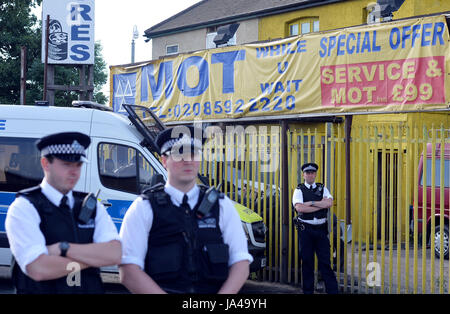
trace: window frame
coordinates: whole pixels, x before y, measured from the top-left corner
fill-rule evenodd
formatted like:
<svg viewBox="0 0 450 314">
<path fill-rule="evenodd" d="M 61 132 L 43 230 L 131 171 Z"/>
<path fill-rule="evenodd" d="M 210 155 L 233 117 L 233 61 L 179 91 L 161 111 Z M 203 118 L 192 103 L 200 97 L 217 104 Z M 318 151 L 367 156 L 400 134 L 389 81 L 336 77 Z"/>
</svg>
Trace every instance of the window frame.
<svg viewBox="0 0 450 314">
<path fill-rule="evenodd" d="M 314 16 L 310 17 L 303 17 L 293 20 L 289 21 L 287 24 L 287 35 L 288 37 L 292 36 L 296 36 L 306 34 L 312 33 L 321 31 L 320 30 L 320 21 L 319 17 L 315 17 Z M 307 32 L 303 32 L 303 26 L 307 24 L 309 24 L 309 31 Z M 297 26 L 297 34 L 292 34 L 291 30 L 293 26 Z"/>
<path fill-rule="evenodd" d="M 433 158 L 429 157 L 426 159 L 427 165 L 427 181 L 425 185 L 424 184 L 423 175 L 423 171 L 424 167 L 422 162 L 422 167 L 419 185 L 423 187 L 430 188 L 432 187 L 432 159 Z M 435 188 L 438 189 L 440 188 L 440 176 L 442 172 L 440 168 L 441 159 L 439 158 L 435 158 Z M 450 170 L 450 159 L 446 158 L 444 160 L 444 188 L 447 189 L 450 187 L 450 184 L 448 174 Z M 439 174 L 439 178 L 438 176 L 437 174 Z"/>
<path fill-rule="evenodd" d="M 302 34 L 307 34 L 311 33 L 311 22 L 304 22 L 300 24 L 301 26 L 301 34 L 304 35 Z M 307 28 L 307 31 L 304 31 L 304 26 L 307 26 L 308 30 Z"/>
<path fill-rule="evenodd" d="M 175 55 L 179 53 L 179 45 L 177 44 L 172 44 L 170 45 L 166 45 L 166 55 Z M 170 49 L 168 48 L 174 48 L 172 47 L 176 47 L 176 52 L 171 52 L 167 51 Z"/>
<path fill-rule="evenodd" d="M 144 183 L 141 179 L 141 158 L 151 167 L 150 172 L 154 174 L 149 177 L 151 178 L 155 174 L 159 172 L 138 148 L 126 144 L 114 142 L 102 141 L 97 144 L 97 170 L 100 182 L 105 188 L 113 190 L 137 195 L 141 192 L 142 188 L 151 185 Z M 120 183 L 117 187 L 109 182 L 105 181 L 106 173 L 104 169 L 104 164 L 107 159 L 102 152 L 105 148 L 101 148 L 105 145 L 118 146 L 125 147 L 128 151 L 130 149 L 134 150 L 134 154 L 129 154 L 128 158 L 135 158 L 135 168 L 134 166 L 135 174 L 135 188 L 132 192 L 130 188 L 120 186 Z M 127 177 L 114 177 L 110 180 L 122 180 Z M 118 157 L 114 161 L 117 166 Z M 127 166 L 132 165 L 129 160 Z M 116 165 L 115 171 L 119 169 Z M 142 163 L 142 168 L 144 168 L 144 163 Z M 103 160 L 101 163 L 101 158 Z"/>
<path fill-rule="evenodd" d="M 40 163 L 40 153 L 34 143 L 40 138 L 16 137 L 11 137 L 7 136 L 5 137 L 0 137 L 0 146 L 17 146 L 17 152 L 10 152 L 9 158 L 1 158 L 4 162 L 0 169 L 4 176 L 4 180 L 0 181 L 0 191 L 9 192 L 17 192 L 21 190 L 39 185 L 44 177 L 44 173 Z M 13 183 L 7 181 L 7 172 L 12 174 L 14 177 L 19 177 L 13 180 L 18 180 L 19 184 L 13 185 Z M 16 154 L 16 165 L 13 167 L 18 169 L 10 169 L 12 156 L 14 154 Z M 24 168 L 20 167 L 22 161 L 26 161 L 21 165 L 26 165 Z M 6 150 L 0 150 L 0 154 L 6 152 Z M 10 188 L 10 186 L 17 186 L 17 188 Z M 23 150 L 21 150 L 21 144 L 23 144 Z"/>
<path fill-rule="evenodd" d="M 297 23 L 290 23 L 288 27 L 289 31 L 289 36 L 298 36 L 299 34 L 299 24 Z M 293 27 L 296 27 L 296 34 L 293 33 L 292 30 Z"/>
</svg>

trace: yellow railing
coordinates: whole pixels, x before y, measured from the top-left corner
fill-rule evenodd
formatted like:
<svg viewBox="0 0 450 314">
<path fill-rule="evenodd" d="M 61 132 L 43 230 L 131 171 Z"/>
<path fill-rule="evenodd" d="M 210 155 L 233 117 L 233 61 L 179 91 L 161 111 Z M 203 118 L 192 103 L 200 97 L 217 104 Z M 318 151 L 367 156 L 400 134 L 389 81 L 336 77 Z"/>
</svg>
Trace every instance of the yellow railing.
<svg viewBox="0 0 450 314">
<path fill-rule="evenodd" d="M 201 171 L 210 178 L 210 184 L 223 183 L 222 190 L 233 199 L 254 210 L 262 217 L 268 229 L 266 236 L 267 267 L 256 275 L 258 279 L 268 281 L 285 281 L 298 286 L 301 282 L 300 261 L 298 257 L 298 233 L 291 223 L 294 216 L 291 202 L 293 191 L 303 181 L 300 166 L 306 162 L 316 162 L 319 166 L 317 181 L 324 183 L 334 197 L 334 204 L 330 211 L 329 223 L 331 262 L 337 274 L 338 281 L 343 292 L 352 293 L 449 293 L 450 274 L 448 259 L 435 257 L 435 248 L 440 252 L 448 249 L 448 219 L 450 192 L 450 131 L 443 126 L 409 126 L 405 124 L 354 126 L 351 131 L 351 137 L 346 139 L 344 125 L 328 123 L 321 129 L 300 125 L 291 125 L 286 135 L 282 134 L 279 125 L 267 125 L 243 127 L 241 132 L 217 134 L 206 145 Z M 286 136 L 287 146 L 287 160 L 281 160 L 281 136 Z M 283 187 L 283 167 L 287 167 L 288 186 Z M 287 192 L 289 202 L 283 206 L 282 194 Z M 285 213 L 290 223 L 284 226 L 281 219 Z M 346 165 L 350 168 L 350 176 L 346 175 Z M 349 155 L 346 148 L 350 144 Z"/>
</svg>

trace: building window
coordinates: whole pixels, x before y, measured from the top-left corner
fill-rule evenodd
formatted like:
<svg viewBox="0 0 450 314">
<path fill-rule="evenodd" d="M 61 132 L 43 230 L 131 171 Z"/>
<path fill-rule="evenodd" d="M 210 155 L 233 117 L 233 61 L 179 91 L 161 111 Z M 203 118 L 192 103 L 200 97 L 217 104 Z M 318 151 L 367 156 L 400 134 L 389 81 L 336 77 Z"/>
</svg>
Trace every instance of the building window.
<svg viewBox="0 0 450 314">
<path fill-rule="evenodd" d="M 319 32 L 320 28 L 319 22 L 320 21 L 316 20 L 314 21 L 313 22 L 313 32 Z"/>
<path fill-rule="evenodd" d="M 299 34 L 298 29 L 298 24 L 291 24 L 289 27 L 289 36 L 294 36 Z"/>
<path fill-rule="evenodd" d="M 302 23 L 301 26 L 301 33 L 304 34 L 310 33 L 311 29 L 311 27 L 310 23 L 306 22 L 308 23 Z"/>
<path fill-rule="evenodd" d="M 303 18 L 292 21 L 288 24 L 288 36 L 293 36 L 301 34 L 306 34 L 312 32 L 318 32 L 320 29 L 320 25 L 318 17 L 306 17 L 308 18 Z"/>
<path fill-rule="evenodd" d="M 166 46 L 166 55 L 170 55 L 177 54 L 179 51 L 179 46 L 177 45 L 170 45 Z"/>
</svg>

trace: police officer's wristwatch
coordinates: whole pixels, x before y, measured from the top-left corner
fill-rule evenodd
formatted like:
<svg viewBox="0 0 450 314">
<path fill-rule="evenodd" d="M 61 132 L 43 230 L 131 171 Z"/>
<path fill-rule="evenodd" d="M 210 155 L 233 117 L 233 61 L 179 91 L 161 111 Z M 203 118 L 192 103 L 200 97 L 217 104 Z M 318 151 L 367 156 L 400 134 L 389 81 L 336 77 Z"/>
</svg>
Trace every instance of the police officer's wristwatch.
<svg viewBox="0 0 450 314">
<path fill-rule="evenodd" d="M 314 201 L 311 201 L 311 206 L 314 206 Z"/>
<path fill-rule="evenodd" d="M 67 251 L 69 250 L 70 246 L 70 244 L 66 241 L 62 241 L 64 242 L 60 242 L 59 246 L 60 250 L 60 256 L 65 257 L 66 257 Z"/>
</svg>

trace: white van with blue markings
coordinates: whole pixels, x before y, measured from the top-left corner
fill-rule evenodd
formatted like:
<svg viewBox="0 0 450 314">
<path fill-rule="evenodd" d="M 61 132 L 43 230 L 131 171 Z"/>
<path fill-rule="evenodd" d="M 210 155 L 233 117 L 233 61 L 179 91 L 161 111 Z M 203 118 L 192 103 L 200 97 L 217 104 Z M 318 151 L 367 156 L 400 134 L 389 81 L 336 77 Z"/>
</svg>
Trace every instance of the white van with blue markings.
<svg viewBox="0 0 450 314">
<path fill-rule="evenodd" d="M 91 137 L 91 144 L 87 152 L 88 163 L 84 164 L 80 179 L 74 189 L 78 191 L 93 192 L 100 190 L 99 199 L 104 205 L 119 230 L 125 213 L 132 202 L 143 189 L 151 185 L 156 173 L 165 180 L 168 174 L 156 156 L 154 138 L 164 125 L 158 120 L 153 120 L 148 108 L 137 106 L 127 106 L 128 116 L 111 112 L 107 106 L 79 102 L 77 107 L 26 106 L 10 105 L 0 105 L 0 265 L 10 265 L 11 256 L 4 226 L 7 210 L 19 190 L 38 185 L 44 176 L 40 164 L 40 155 L 35 146 L 36 140 L 51 133 L 74 131 L 85 133 Z M 239 213 L 248 239 L 249 251 L 255 258 L 251 266 L 252 272 L 265 266 L 265 228 L 261 216 L 236 203 L 236 208 Z M 142 122 L 141 118 L 147 118 Z"/>
</svg>

